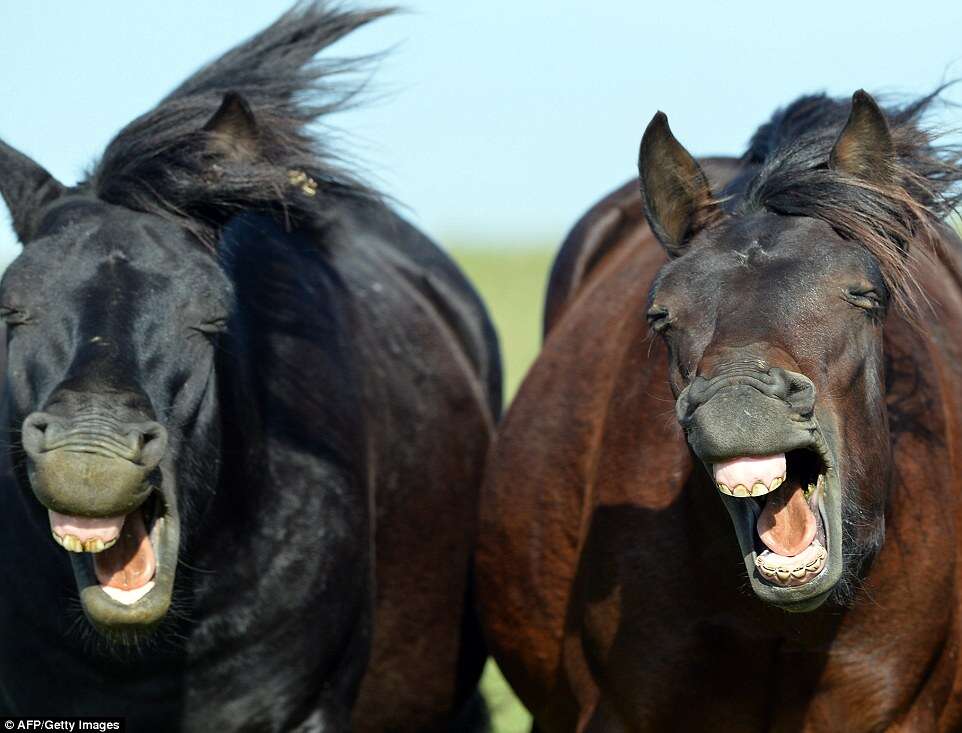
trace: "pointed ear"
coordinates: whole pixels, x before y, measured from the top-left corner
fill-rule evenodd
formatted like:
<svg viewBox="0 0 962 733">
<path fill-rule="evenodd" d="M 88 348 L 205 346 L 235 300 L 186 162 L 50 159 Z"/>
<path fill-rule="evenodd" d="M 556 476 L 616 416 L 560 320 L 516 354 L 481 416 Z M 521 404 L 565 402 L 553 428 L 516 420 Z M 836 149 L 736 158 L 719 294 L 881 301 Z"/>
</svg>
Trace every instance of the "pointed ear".
<svg viewBox="0 0 962 733">
<path fill-rule="evenodd" d="M 649 124 L 641 141 L 638 164 L 642 196 L 646 216 L 654 233 L 671 256 L 679 256 L 692 238 L 705 227 L 721 219 L 722 211 L 713 198 L 707 178 L 695 160 L 671 133 L 665 113 L 658 112 Z"/>
<path fill-rule="evenodd" d="M 25 244 L 35 236 L 41 213 L 48 204 L 64 193 L 65 187 L 43 168 L 31 159 L 0 140 L 0 192 L 10 212 L 14 229 L 20 241 Z"/>
<path fill-rule="evenodd" d="M 256 156 L 258 144 L 258 126 L 252 110 L 244 98 L 235 92 L 227 92 L 219 108 L 203 127 L 204 131 L 210 134 L 209 145 L 212 152 L 222 157 L 234 160 L 246 160 Z"/>
<path fill-rule="evenodd" d="M 850 115 L 832 150 L 830 157 L 830 166 L 834 169 L 869 182 L 887 183 L 892 181 L 895 150 L 888 124 L 884 114 L 872 96 L 860 89 L 853 95 Z"/>
</svg>

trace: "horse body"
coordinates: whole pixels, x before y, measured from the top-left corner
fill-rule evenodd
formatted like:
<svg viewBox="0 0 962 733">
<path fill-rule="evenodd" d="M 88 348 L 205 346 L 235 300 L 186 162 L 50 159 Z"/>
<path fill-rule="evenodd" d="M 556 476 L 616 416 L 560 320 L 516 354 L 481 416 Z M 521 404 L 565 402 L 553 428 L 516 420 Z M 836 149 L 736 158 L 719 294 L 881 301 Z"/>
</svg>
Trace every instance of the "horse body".
<svg viewBox="0 0 962 733">
<path fill-rule="evenodd" d="M 384 378 L 365 381 L 365 403 L 370 415 L 368 446 L 375 499 L 376 604 L 372 656 L 357 705 L 355 730 L 423 729 L 442 710 L 457 710 L 471 698 L 487 655 L 476 619 L 468 576 L 476 533 L 478 494 L 487 446 L 500 413 L 501 375 L 496 336 L 483 306 L 461 273 L 430 240 L 386 210 L 381 218 L 367 214 L 362 221 L 379 223 L 380 234 L 371 239 L 377 248 L 365 261 L 345 250 L 344 277 L 360 304 L 358 339 L 366 342 L 371 363 L 390 365 Z M 411 318 L 398 318 L 402 312 L 412 312 Z M 422 522 L 431 517 L 429 532 Z M 397 245 L 385 235 L 397 235 Z"/>
<path fill-rule="evenodd" d="M 955 325 L 962 314 L 958 240 L 947 232 L 939 257 L 919 264 L 919 285 L 938 303 L 920 328 L 893 312 L 884 323 L 885 413 L 890 433 L 892 474 L 884 512 L 885 541 L 861 574 L 854 603 L 828 603 L 806 613 L 788 613 L 760 601 L 746 588 L 745 566 L 711 477 L 693 454 L 675 414 L 669 355 L 664 343 L 647 332 L 644 317 L 653 285 L 669 260 L 646 222 L 636 185 L 627 184 L 607 197 L 578 223 L 557 257 L 548 290 L 544 348 L 500 427 L 484 489 L 477 569 L 483 620 L 490 648 L 510 683 L 533 712 L 537 731 L 747 730 L 956 730 L 962 722 L 960 538 L 959 461 L 960 340 Z M 745 161 L 713 159 L 702 163 L 715 191 L 744 173 Z"/>
<path fill-rule="evenodd" d="M 255 577 L 224 581 L 208 591 L 213 598 L 228 597 L 237 584 L 262 586 L 266 612 L 259 630 L 235 628 L 235 639 L 225 639 L 215 632 L 222 622 L 214 605 L 196 635 L 207 642 L 188 657 L 188 711 L 230 712 L 236 698 L 236 660 L 225 658 L 216 666 L 226 679 L 211 676 L 203 661 L 225 646 L 240 648 L 253 635 L 264 702 L 271 702 L 271 690 L 304 660 L 308 639 L 335 641 L 343 647 L 306 654 L 309 659 L 343 659 L 347 669 L 315 669 L 310 694 L 323 682 L 364 673 L 353 714 L 353 730 L 442 730 L 471 698 L 486 655 L 471 609 L 467 570 L 475 531 L 478 484 L 486 446 L 482 437 L 492 433 L 500 393 L 497 346 L 479 301 L 453 265 L 419 232 L 384 208 L 347 202 L 342 213 L 343 242 L 316 243 L 336 253 L 330 263 L 342 281 L 353 312 L 350 322 L 356 373 L 361 377 L 355 406 L 343 405 L 340 376 L 310 371 L 314 358 L 298 344 L 290 360 L 316 391 L 309 401 L 341 405 L 363 415 L 365 495 L 373 513 L 360 526 L 344 522 L 343 549 L 337 553 L 337 519 L 354 500 L 317 497 L 317 448 L 307 456 L 290 455 L 280 444 L 265 451 L 275 469 L 249 494 L 257 503 L 261 531 L 250 534 L 249 547 L 238 547 L 239 555 L 264 556 L 263 532 L 276 530 L 264 515 L 263 497 L 275 496 L 285 536 L 308 538 L 310 543 L 291 552 L 293 564 L 272 590 Z M 275 603 L 286 582 L 304 583 L 304 560 L 311 557 L 319 595 L 300 613 Z M 248 262 L 256 273 L 248 303 L 264 303 L 264 262 L 277 253 L 278 242 L 255 243 Z M 344 617 L 339 638 L 328 627 L 354 592 L 366 603 L 374 592 L 370 621 L 356 610 Z M 228 533 L 211 543 L 211 556 L 188 560 L 202 568 L 214 567 L 219 546 L 236 544 L 236 522 L 219 521 Z M 232 515 L 238 508 L 230 486 L 245 476 L 230 474 L 222 487 Z M 303 279 L 311 264 L 294 259 L 289 270 Z M 294 622 L 301 624 L 300 637 L 273 636 Z M 304 497 L 294 502 L 286 493 L 302 481 Z M 257 690 L 259 682 L 246 670 L 245 685 Z M 438 524 L 425 532 L 421 518 L 434 517 Z M 225 724 L 201 718 L 200 730 Z M 371 565 L 364 563 L 364 544 L 370 544 Z M 228 697 L 211 706 L 219 690 L 228 691 Z M 342 588 L 332 604 L 333 578 Z M 198 596 L 195 607 L 204 612 L 207 599 Z M 283 561 L 283 551 L 276 551 L 273 562 Z M 298 709 L 299 701 L 291 700 L 286 709 Z M 283 287 L 283 281 L 268 283 L 269 288 Z M 252 423 L 238 415 L 237 425 Z M 322 544 L 311 536 L 321 530 Z M 259 348 L 251 359 L 264 359 Z"/>
<path fill-rule="evenodd" d="M 41 168 L 5 148 L 6 188 L 25 253 L 5 276 L 4 298 L 30 300 L 10 337 L 5 418 L 15 438 L 3 470 L 6 587 L 0 605 L 0 704 L 8 714 L 123 715 L 136 730 L 445 730 L 471 701 L 486 653 L 470 605 L 469 569 L 481 466 L 501 401 L 498 345 L 482 304 L 456 267 L 430 241 L 363 189 L 326 174 L 321 164 L 282 167 L 258 199 L 259 152 L 274 166 L 298 144 L 290 127 L 272 149 L 271 134 L 305 111 L 286 105 L 320 75 L 299 76 L 318 49 L 375 16 L 302 5 L 245 46 L 207 68 L 115 140 L 92 179 L 71 190 L 49 183 Z M 154 493 L 129 516 L 142 513 L 157 559 L 157 585 L 140 601 L 113 604 L 84 570 L 85 555 L 69 555 L 50 538 L 51 520 L 38 495 L 83 517 L 75 496 L 38 472 L 55 450 L 50 424 L 76 426 L 93 409 L 101 427 L 83 440 L 122 440 L 102 428 L 136 413 L 156 421 L 167 448 L 146 480 Z M 28 426 L 40 447 L 21 448 L 20 424 L 38 409 Z M 244 195 L 225 203 L 226 181 L 234 175 Z M 61 331 L 52 316 L 59 298 L 71 327 Z M 164 589 L 165 575 L 172 587 L 168 604 L 144 605 Z M 191 197 L 173 205 L 180 184 L 197 187 Z M 69 455 L 60 471 L 82 483 Z M 207 168 L 198 179 L 183 171 L 198 161 Z M 228 92 L 233 86 L 247 92 L 251 105 Z M 204 212 L 196 219 L 183 218 L 188 205 Z M 213 146 L 194 159 L 190 145 Z M 145 167 L 172 155 L 148 176 Z"/>
</svg>

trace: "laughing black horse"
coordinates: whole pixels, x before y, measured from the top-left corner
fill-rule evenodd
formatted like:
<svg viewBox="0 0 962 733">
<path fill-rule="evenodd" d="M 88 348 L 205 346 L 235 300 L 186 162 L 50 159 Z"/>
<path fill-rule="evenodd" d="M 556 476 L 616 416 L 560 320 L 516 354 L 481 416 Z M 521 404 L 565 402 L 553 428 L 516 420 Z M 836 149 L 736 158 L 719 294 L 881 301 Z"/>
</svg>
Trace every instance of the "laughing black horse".
<svg viewBox="0 0 962 733">
<path fill-rule="evenodd" d="M 0 142 L 0 187 L 24 250 L 3 276 L 0 304 L 8 335 L 5 412 L 11 435 L 0 522 L 3 591 L 0 595 L 0 710 L 25 715 L 124 715 L 133 730 L 444 730 L 480 707 L 475 690 L 484 654 L 467 598 L 481 465 L 500 406 L 500 368 L 496 339 L 480 301 L 450 260 L 319 147 L 307 127 L 346 99 L 342 76 L 356 65 L 315 61 L 316 52 L 384 13 L 334 9 L 322 3 L 297 6 L 269 28 L 203 69 L 115 137 L 89 176 L 74 188 L 62 185 L 32 160 Z"/>
</svg>

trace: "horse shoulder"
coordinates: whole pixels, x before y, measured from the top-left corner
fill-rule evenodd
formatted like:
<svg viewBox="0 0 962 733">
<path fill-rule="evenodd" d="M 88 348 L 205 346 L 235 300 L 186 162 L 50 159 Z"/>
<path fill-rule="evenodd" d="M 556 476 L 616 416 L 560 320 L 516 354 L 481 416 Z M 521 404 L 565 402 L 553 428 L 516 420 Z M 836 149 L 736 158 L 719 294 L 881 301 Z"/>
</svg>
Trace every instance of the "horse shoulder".
<svg viewBox="0 0 962 733">
<path fill-rule="evenodd" d="M 648 286 L 664 259 L 660 248 L 629 248 L 611 256 L 603 274 L 596 277 L 551 333 L 503 422 L 491 454 L 482 494 L 480 545 L 476 562 L 481 611 L 489 642 L 505 674 L 527 705 L 536 711 L 553 700 L 555 685 L 571 686 L 574 678 L 590 682 L 588 675 L 575 673 L 585 665 L 571 655 L 575 646 L 564 641 L 583 544 L 599 497 L 596 491 L 597 479 L 606 472 L 599 464 L 609 413 L 619 398 L 617 386 L 625 370 L 661 363 L 665 355 L 656 347 L 648 358 L 647 329 L 642 313 Z M 552 719 L 576 720 L 591 694 L 588 683 L 566 695 L 568 709 L 550 711 Z"/>
</svg>

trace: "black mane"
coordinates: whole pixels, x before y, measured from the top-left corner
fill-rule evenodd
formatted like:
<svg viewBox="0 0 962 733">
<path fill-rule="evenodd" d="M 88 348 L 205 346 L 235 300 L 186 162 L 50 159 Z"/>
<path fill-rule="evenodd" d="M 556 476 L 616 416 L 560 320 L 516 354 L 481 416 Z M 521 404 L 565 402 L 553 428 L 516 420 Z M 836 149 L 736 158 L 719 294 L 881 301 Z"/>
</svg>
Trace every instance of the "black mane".
<svg viewBox="0 0 962 733">
<path fill-rule="evenodd" d="M 776 110 L 771 119 L 759 127 L 751 138 L 748 148 L 741 158 L 742 164 L 755 164 L 760 165 L 768 161 L 776 152 L 784 149 L 802 136 L 818 129 L 834 129 L 837 133 L 845 122 L 849 113 L 851 105 L 848 100 L 830 98 L 823 94 L 801 96 L 787 106 Z"/>
<path fill-rule="evenodd" d="M 931 255 L 939 248 L 941 221 L 959 205 L 962 176 L 962 155 L 957 147 L 937 143 L 936 135 L 922 126 L 922 118 L 939 96 L 941 89 L 901 107 L 888 107 L 884 110 L 896 151 L 893 182 L 883 185 L 857 179 L 829 167 L 829 156 L 851 110 L 851 102 L 822 95 L 803 96 L 779 111 L 756 131 L 740 162 L 745 172 L 722 193 L 728 207 L 737 214 L 766 209 L 784 215 L 813 217 L 826 221 L 844 237 L 863 243 L 878 259 L 895 300 L 914 313 L 921 293 L 915 284 L 913 259 Z"/>
<path fill-rule="evenodd" d="M 264 30 L 201 69 L 173 91 L 152 110 L 127 125 L 109 144 L 97 166 L 79 187 L 107 202 L 173 219 L 194 231 L 210 246 L 217 227 L 239 211 L 283 211 L 286 216 L 314 216 L 321 210 L 316 201 L 317 194 L 375 197 L 375 193 L 339 164 L 337 153 L 319 143 L 309 128 L 319 119 L 350 104 L 360 87 L 349 83 L 372 57 L 325 60 L 315 60 L 316 54 L 354 30 L 391 12 L 390 8 L 361 11 L 340 8 L 325 2 L 301 2 Z M 202 129 L 231 91 L 246 100 L 257 123 L 257 155 L 245 160 L 224 159 L 211 154 L 211 134 Z"/>
</svg>

